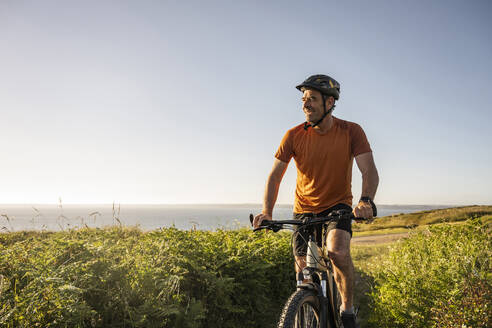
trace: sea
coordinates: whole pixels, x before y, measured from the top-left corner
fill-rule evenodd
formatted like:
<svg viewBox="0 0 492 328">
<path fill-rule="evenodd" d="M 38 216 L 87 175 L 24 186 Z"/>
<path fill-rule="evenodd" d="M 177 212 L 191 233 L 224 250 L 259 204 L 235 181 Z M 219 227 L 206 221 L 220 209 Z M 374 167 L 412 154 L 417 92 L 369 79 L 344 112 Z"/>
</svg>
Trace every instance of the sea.
<svg viewBox="0 0 492 328">
<path fill-rule="evenodd" d="M 196 229 L 201 230 L 234 229 L 250 226 L 249 217 L 250 213 L 256 214 L 261 212 L 262 204 L 204 204 L 188 205 L 109 204 L 105 205 L 75 204 L 5 204 L 0 206 L 0 232 L 33 230 L 40 231 L 58 231 L 88 227 L 92 228 L 118 225 L 137 227 L 145 231 L 173 227 L 184 230 Z M 378 205 L 378 217 L 389 216 L 398 214 L 453 207 L 452 205 Z M 279 204 L 275 207 L 273 215 L 274 219 L 292 219 L 292 205 Z"/>
</svg>

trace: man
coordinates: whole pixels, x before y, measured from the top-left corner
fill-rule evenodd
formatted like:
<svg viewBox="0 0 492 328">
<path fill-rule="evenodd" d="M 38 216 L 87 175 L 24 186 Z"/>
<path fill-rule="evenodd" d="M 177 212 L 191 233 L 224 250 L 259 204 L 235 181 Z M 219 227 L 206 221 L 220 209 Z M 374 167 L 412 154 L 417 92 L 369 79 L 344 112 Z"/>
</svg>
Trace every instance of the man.
<svg viewBox="0 0 492 328">
<path fill-rule="evenodd" d="M 276 153 L 273 168 L 267 180 L 262 213 L 254 217 L 253 226 L 258 227 L 263 220 L 271 220 L 274 206 L 282 178 L 292 157 L 296 160 L 297 176 L 294 209 L 294 216 L 296 220 L 315 215 L 325 215 L 334 210 L 345 209 L 352 210 L 351 176 L 354 157 L 362 175 L 362 190 L 361 199 L 353 210 L 355 217 L 370 218 L 377 213 L 373 200 L 377 189 L 379 178 L 374 162 L 371 149 L 364 132 L 359 125 L 333 117 L 332 112 L 335 106 L 335 101 L 339 99 L 340 86 L 337 81 L 326 75 L 312 75 L 296 88 L 303 93 L 302 101 L 306 122 L 291 129 L 286 133 Z M 344 328 L 356 327 L 353 302 L 354 269 L 350 254 L 351 222 L 348 218 L 331 224 L 327 228 L 327 246 L 334 269 L 335 277 L 342 299 L 341 311 Z M 301 230 L 294 242 L 294 250 L 297 272 L 301 272 L 306 265 L 305 261 L 307 248 L 306 237 L 301 238 Z"/>
</svg>

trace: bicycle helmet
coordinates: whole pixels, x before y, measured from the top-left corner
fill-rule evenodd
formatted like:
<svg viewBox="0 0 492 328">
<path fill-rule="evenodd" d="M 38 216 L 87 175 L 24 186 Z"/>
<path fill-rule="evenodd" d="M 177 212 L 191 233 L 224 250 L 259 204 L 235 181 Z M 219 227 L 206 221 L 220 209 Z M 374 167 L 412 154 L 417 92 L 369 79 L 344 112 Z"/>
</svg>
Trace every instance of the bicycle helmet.
<svg viewBox="0 0 492 328">
<path fill-rule="evenodd" d="M 322 95 L 322 100 L 324 109 L 324 113 L 320 120 L 319 120 L 313 124 L 306 122 L 304 124 L 304 129 L 306 130 L 310 127 L 314 127 L 320 124 L 327 115 L 332 112 L 335 106 L 334 104 L 327 112 L 326 107 L 326 97 L 333 96 L 335 100 L 339 100 L 340 88 L 340 84 L 334 79 L 327 75 L 317 74 L 309 77 L 299 85 L 295 87 L 302 92 L 306 89 L 313 89 L 319 91 Z"/>
<path fill-rule="evenodd" d="M 299 85 L 295 87 L 302 92 L 303 92 L 305 88 L 312 89 L 316 90 L 323 94 L 327 96 L 333 96 L 337 100 L 339 99 L 340 89 L 340 84 L 334 79 L 329 76 L 325 75 L 317 74 L 319 75 L 313 75 L 309 77 L 303 82 Z"/>
</svg>

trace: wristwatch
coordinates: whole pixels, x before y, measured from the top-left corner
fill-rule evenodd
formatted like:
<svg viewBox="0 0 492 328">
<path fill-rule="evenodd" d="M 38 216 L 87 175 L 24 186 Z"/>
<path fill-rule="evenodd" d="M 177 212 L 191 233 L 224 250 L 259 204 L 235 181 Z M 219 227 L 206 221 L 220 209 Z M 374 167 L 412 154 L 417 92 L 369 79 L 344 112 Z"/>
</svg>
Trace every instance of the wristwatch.
<svg viewBox="0 0 492 328">
<path fill-rule="evenodd" d="M 362 196 L 359 201 L 361 201 L 365 203 L 369 203 L 371 205 L 373 212 L 373 216 L 376 217 L 377 215 L 377 208 L 375 204 L 371 198 L 367 196 Z"/>
</svg>

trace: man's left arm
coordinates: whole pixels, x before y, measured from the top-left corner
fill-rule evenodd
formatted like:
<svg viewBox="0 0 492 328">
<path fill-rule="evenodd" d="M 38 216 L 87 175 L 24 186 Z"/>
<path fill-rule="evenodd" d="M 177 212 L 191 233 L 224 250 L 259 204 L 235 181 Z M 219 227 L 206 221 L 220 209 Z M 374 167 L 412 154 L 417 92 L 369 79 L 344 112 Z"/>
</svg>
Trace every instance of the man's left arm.
<svg viewBox="0 0 492 328">
<path fill-rule="evenodd" d="M 375 196 L 379 181 L 379 177 L 374 161 L 373 157 L 372 152 L 368 152 L 359 155 L 355 157 L 356 162 L 359 169 L 362 175 L 362 190 L 361 199 L 358 204 L 354 209 L 353 212 L 356 217 L 369 218 L 373 218 L 373 203 L 372 203 Z"/>
</svg>

